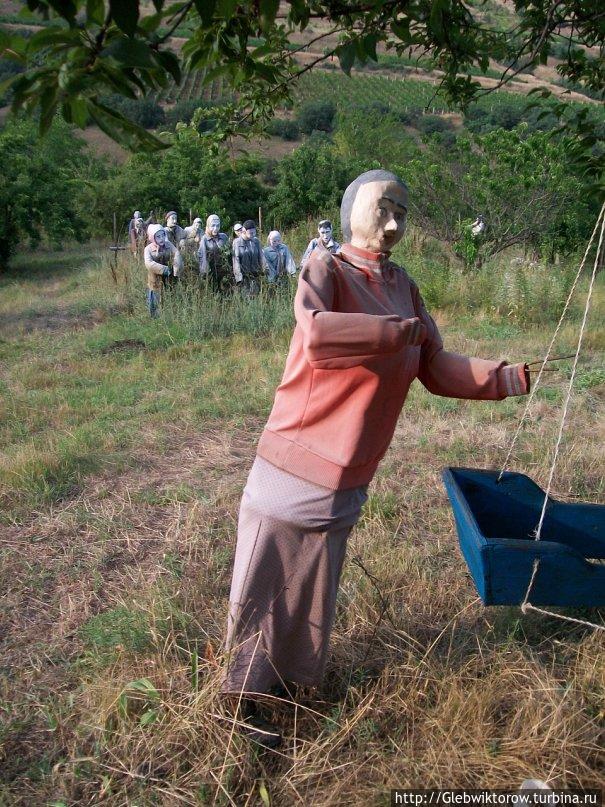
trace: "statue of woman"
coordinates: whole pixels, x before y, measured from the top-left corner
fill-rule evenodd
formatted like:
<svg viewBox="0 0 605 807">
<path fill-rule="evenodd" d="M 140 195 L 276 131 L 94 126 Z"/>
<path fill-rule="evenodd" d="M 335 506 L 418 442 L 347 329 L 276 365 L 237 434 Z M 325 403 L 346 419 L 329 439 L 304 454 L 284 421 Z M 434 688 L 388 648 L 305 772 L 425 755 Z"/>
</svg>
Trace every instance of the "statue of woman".
<svg viewBox="0 0 605 807">
<path fill-rule="evenodd" d="M 186 237 L 185 231 L 178 223 L 178 214 L 174 211 L 169 211 L 166 215 L 165 219 L 166 221 L 164 228 L 169 241 L 178 249 L 182 240 Z"/>
<path fill-rule="evenodd" d="M 200 277 L 208 280 L 215 291 L 226 290 L 233 276 L 229 264 L 229 239 L 226 233 L 220 231 L 221 222 L 218 215 L 213 214 L 207 217 L 205 232 L 201 235 L 198 252 L 199 268 Z"/>
<path fill-rule="evenodd" d="M 296 265 L 289 249 L 282 241 L 280 232 L 275 230 L 269 233 L 267 242 L 267 246 L 263 250 L 267 264 L 267 279 L 270 283 L 275 284 L 283 282 L 288 276 L 292 276 L 296 274 Z"/>
<path fill-rule="evenodd" d="M 427 311 L 417 286 L 404 269 L 390 260 L 391 251 L 404 235 L 408 206 L 408 188 L 396 175 L 380 169 L 360 175 L 345 191 L 341 207 L 341 225 L 346 242 L 335 256 L 327 249 L 315 249 L 300 274 L 294 307 L 296 324 L 282 378 L 242 497 L 229 607 L 227 642 L 230 658 L 222 689 L 236 704 L 243 703 L 244 733 L 256 742 L 272 747 L 280 744 L 280 730 L 262 718 L 257 698 L 279 684 L 319 685 L 326 664 L 338 586 L 349 533 L 358 520 L 372 478 L 389 445 L 411 382 L 416 378 L 434 395 L 491 401 L 529 392 L 528 365 L 469 358 L 445 350 L 436 324 Z"/>
<path fill-rule="evenodd" d="M 167 238 L 164 228 L 156 223 L 148 226 L 148 239 L 149 243 L 144 249 L 144 262 L 147 269 L 147 304 L 151 317 L 157 316 L 162 290 L 174 280 L 178 279 L 183 267 L 182 258 L 179 251 Z"/>
</svg>

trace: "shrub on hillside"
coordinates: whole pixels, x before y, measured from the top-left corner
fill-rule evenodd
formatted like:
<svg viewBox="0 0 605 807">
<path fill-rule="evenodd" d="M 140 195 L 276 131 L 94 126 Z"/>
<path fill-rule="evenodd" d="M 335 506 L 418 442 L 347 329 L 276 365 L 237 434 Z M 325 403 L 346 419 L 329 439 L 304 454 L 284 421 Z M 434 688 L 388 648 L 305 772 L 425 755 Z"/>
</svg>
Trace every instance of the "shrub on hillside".
<svg viewBox="0 0 605 807">
<path fill-rule="evenodd" d="M 436 133 L 451 132 L 453 129 L 453 125 L 449 119 L 436 115 L 425 115 L 418 118 L 415 123 L 415 127 L 422 133 L 427 135 Z"/>
<path fill-rule="evenodd" d="M 332 132 L 336 113 L 336 106 L 332 101 L 324 100 L 308 101 L 300 107 L 298 115 L 298 124 L 300 131 L 306 134 L 310 134 L 314 131 Z"/>
<path fill-rule="evenodd" d="M 166 119 L 164 111 L 162 107 L 154 101 L 146 98 L 134 99 L 125 98 L 118 95 L 112 95 L 103 99 L 104 103 L 122 114 L 134 123 L 147 129 L 153 129 L 164 124 Z"/>
<path fill-rule="evenodd" d="M 289 141 L 295 141 L 299 138 L 300 132 L 298 123 L 293 120 L 274 118 L 269 123 L 267 129 L 268 133 L 274 136 L 280 137 L 284 140 Z"/>
<path fill-rule="evenodd" d="M 270 197 L 270 202 L 273 217 L 280 227 L 290 226 L 307 216 L 325 216 L 326 211 L 340 204 L 342 193 L 353 177 L 346 161 L 338 155 L 325 135 L 313 137 L 287 157 L 283 158 L 277 166 L 278 183 Z"/>
</svg>

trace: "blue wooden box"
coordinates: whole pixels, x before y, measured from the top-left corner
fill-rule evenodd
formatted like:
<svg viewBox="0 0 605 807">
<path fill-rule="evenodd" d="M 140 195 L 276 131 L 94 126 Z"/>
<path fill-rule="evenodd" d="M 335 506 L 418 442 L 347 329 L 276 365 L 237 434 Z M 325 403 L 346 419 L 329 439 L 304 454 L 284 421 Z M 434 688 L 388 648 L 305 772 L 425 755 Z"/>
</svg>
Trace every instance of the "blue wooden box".
<svg viewBox="0 0 605 807">
<path fill-rule="evenodd" d="M 540 541 L 534 541 L 534 532 L 539 520 L 545 493 L 528 476 L 506 471 L 498 483 L 498 471 L 451 467 L 443 470 L 443 479 L 454 513 L 460 546 L 482 600 L 487 605 L 519 605 L 523 602 L 532 573 L 534 558 L 541 560 L 529 599 L 533 605 L 563 606 L 605 606 L 605 506 L 585 503 L 569 504 L 549 499 Z"/>
</svg>

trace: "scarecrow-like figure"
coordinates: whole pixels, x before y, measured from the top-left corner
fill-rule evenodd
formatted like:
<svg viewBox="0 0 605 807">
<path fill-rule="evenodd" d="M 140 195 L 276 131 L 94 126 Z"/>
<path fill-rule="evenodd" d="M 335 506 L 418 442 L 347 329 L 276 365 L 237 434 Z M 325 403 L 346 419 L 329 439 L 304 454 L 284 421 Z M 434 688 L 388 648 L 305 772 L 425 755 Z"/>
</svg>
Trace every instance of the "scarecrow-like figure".
<svg viewBox="0 0 605 807">
<path fill-rule="evenodd" d="M 131 250 L 133 255 L 140 256 L 145 246 L 147 228 L 143 219 L 139 211 L 135 211 L 135 215 L 129 225 L 129 238 Z"/>
<path fill-rule="evenodd" d="M 154 211 L 150 211 L 150 215 L 147 219 L 143 219 L 141 212 L 135 209 L 132 219 L 129 221 L 128 230 L 128 234 L 131 250 L 134 255 L 141 255 L 146 243 L 147 233 L 147 229 L 149 225 L 155 222 Z"/>
<path fill-rule="evenodd" d="M 243 223 L 242 235 L 234 240 L 232 250 L 233 272 L 236 284 L 240 287 L 245 297 L 253 297 L 257 295 L 260 289 L 260 277 L 266 269 L 266 260 L 259 240 L 256 236 L 256 223 L 252 220 L 248 220 Z"/>
<path fill-rule="evenodd" d="M 237 705 L 244 701 L 245 733 L 263 745 L 278 745 L 280 731 L 261 719 L 254 693 L 268 693 L 274 686 L 288 684 L 319 685 L 326 662 L 339 580 L 349 533 L 358 520 L 372 478 L 389 445 L 409 387 L 416 377 L 432 393 L 448 397 L 493 400 L 527 393 L 530 384 L 526 365 L 470 358 L 445 350 L 437 326 L 427 311 L 417 286 L 404 269 L 390 260 L 391 251 L 404 235 L 409 198 L 405 184 L 391 172 L 375 170 L 362 174 L 346 189 L 341 206 L 341 226 L 347 242 L 335 256 L 326 249 L 316 249 L 301 272 L 294 306 L 296 323 L 284 372 L 242 497 L 230 600 L 227 639 L 230 660 L 222 691 Z"/>
<path fill-rule="evenodd" d="M 267 242 L 267 246 L 263 250 L 267 264 L 267 280 L 273 284 L 279 284 L 284 282 L 288 276 L 292 276 L 296 274 L 296 265 L 289 249 L 282 241 L 281 234 L 275 230 L 269 233 Z"/>
<path fill-rule="evenodd" d="M 308 245 L 301 259 L 301 270 L 304 268 L 311 255 L 318 247 L 323 248 L 334 254 L 340 249 L 340 245 L 333 237 L 333 230 L 331 221 L 327 220 L 321 220 L 318 225 L 318 237 L 311 240 Z"/>
<path fill-rule="evenodd" d="M 185 231 L 178 223 L 178 214 L 174 211 L 169 211 L 165 216 L 166 223 L 164 227 L 168 240 L 178 249 L 181 242 L 186 236 Z"/>
<path fill-rule="evenodd" d="M 153 224 L 148 227 L 148 239 L 149 243 L 144 249 L 144 262 L 147 269 L 147 304 L 151 317 L 157 316 L 162 289 L 178 278 L 183 268 L 183 262 L 180 252 L 167 238 L 164 228 L 157 224 Z"/>
<path fill-rule="evenodd" d="M 183 228 L 184 235 L 179 244 L 179 249 L 183 258 L 184 266 L 184 274 L 188 275 L 196 271 L 197 265 L 197 254 L 201 237 L 203 232 L 202 218 L 196 217 L 190 225 Z"/>
<path fill-rule="evenodd" d="M 183 227 L 184 236 L 179 247 L 182 250 L 192 251 L 196 252 L 199 247 L 200 238 L 201 238 L 203 230 L 202 219 L 199 217 L 195 217 L 190 226 Z"/>
<path fill-rule="evenodd" d="M 220 231 L 221 222 L 218 215 L 212 214 L 207 218 L 205 231 L 200 238 L 198 254 L 200 277 L 207 280 L 215 290 L 225 290 L 233 276 L 229 266 L 229 239 L 226 233 Z"/>
</svg>

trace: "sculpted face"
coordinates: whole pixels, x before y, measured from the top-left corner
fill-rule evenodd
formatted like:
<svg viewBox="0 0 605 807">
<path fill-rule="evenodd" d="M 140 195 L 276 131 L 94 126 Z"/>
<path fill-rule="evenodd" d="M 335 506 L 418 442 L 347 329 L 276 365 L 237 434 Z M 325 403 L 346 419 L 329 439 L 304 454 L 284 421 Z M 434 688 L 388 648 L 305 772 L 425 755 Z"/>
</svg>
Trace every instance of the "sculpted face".
<svg viewBox="0 0 605 807">
<path fill-rule="evenodd" d="M 166 232 L 162 229 L 156 232 L 154 236 L 154 240 L 157 246 L 161 247 L 165 245 L 166 241 Z"/>
<path fill-rule="evenodd" d="M 324 245 L 328 245 L 332 237 L 332 228 L 326 225 L 322 225 L 318 230 L 321 239 Z"/>
<path fill-rule="evenodd" d="M 351 212 L 351 242 L 353 246 L 376 252 L 388 252 L 401 240 L 405 231 L 408 203 L 406 190 L 400 185 L 391 181 L 367 182 L 359 188 Z"/>
<path fill-rule="evenodd" d="M 167 219 L 167 226 L 172 227 L 176 225 L 178 220 L 176 214 L 171 214 Z"/>
<path fill-rule="evenodd" d="M 209 234 L 215 237 L 219 234 L 220 230 L 220 218 L 216 215 L 212 215 L 208 217 L 206 225 L 206 229 Z"/>
<path fill-rule="evenodd" d="M 276 232 L 275 233 L 271 233 L 269 237 L 269 243 L 271 247 L 276 248 L 281 244 L 281 237 L 280 233 Z"/>
<path fill-rule="evenodd" d="M 246 239 L 247 240 L 249 240 L 256 237 L 256 228 L 254 227 L 249 228 L 251 229 L 245 229 L 245 227 L 242 231 L 242 237 Z"/>
</svg>

